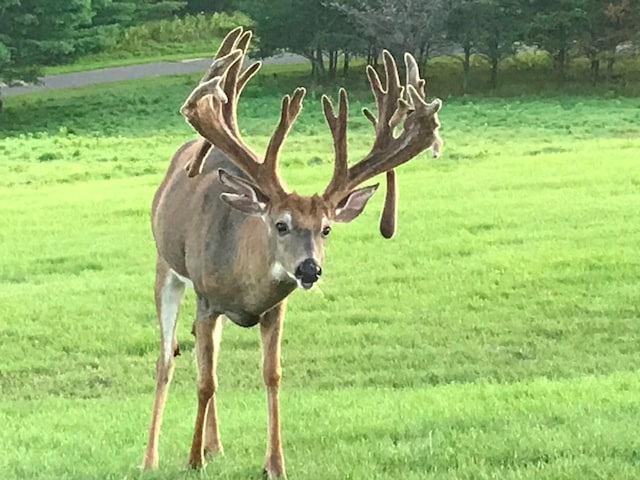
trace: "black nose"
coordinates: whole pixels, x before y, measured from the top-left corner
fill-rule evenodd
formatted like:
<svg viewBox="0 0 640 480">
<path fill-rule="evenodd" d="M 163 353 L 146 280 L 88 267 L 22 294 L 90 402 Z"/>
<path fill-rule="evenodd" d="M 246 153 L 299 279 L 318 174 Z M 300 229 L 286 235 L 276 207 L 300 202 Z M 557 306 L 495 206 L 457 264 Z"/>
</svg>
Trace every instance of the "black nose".
<svg viewBox="0 0 640 480">
<path fill-rule="evenodd" d="M 306 283 L 315 283 L 321 275 L 322 271 L 321 267 L 317 264 L 315 260 L 311 258 L 308 258 L 301 262 L 298 266 L 295 271 L 295 276 L 299 279 Z"/>
</svg>

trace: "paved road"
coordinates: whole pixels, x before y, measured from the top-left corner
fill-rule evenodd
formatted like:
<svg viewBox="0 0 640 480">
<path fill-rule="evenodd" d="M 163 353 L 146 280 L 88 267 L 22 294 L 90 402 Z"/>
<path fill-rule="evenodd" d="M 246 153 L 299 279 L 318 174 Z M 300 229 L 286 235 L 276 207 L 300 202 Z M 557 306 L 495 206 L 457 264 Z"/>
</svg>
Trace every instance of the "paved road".
<svg viewBox="0 0 640 480">
<path fill-rule="evenodd" d="M 3 97 L 16 96 L 31 93 L 55 90 L 76 88 L 96 84 L 174 75 L 196 73 L 204 73 L 211 63 L 211 58 L 205 58 L 171 62 L 163 62 L 129 66 L 108 68 L 97 70 L 65 74 L 46 76 L 42 79 L 42 85 L 33 85 L 1 88 Z M 293 54 L 284 54 L 263 59 L 263 64 L 291 64 L 304 62 L 306 58 Z"/>
</svg>

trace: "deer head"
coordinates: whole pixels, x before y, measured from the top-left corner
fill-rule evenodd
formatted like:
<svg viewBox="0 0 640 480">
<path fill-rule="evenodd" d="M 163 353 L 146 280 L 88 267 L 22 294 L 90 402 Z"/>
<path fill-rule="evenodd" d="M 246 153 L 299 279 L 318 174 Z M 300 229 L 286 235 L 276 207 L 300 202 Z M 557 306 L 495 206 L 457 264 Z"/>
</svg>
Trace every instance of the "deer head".
<svg viewBox="0 0 640 480">
<path fill-rule="evenodd" d="M 251 36 L 251 32 L 237 28 L 227 35 L 207 73 L 182 106 L 181 112 L 187 121 L 210 143 L 219 149 L 246 174 L 246 178 L 220 170 L 219 179 L 228 189 L 220 198 L 233 208 L 247 215 L 260 217 L 266 226 L 273 262 L 272 274 L 283 281 L 296 282 L 301 288 L 310 289 L 321 276 L 326 241 L 334 222 L 351 222 L 361 213 L 379 185 L 359 186 L 379 174 L 386 173 L 389 186 L 380 229 L 387 238 L 395 231 L 396 191 L 394 169 L 431 147 L 436 156 L 442 143 L 438 134 L 439 123 L 437 113 L 442 104 L 439 98 L 428 104 L 425 100 L 425 81 L 420 79 L 417 65 L 411 54 L 405 54 L 406 72 L 406 86 L 402 86 L 394 59 L 387 51 L 383 52 L 386 77 L 384 86 L 375 70 L 369 66 L 367 72 L 378 110 L 377 117 L 366 108 L 364 112 L 374 125 L 375 136 L 371 152 L 361 160 L 349 167 L 347 157 L 347 128 L 348 104 L 346 90 L 340 89 L 337 114 L 328 96 L 322 96 L 324 113 L 333 137 L 335 156 L 334 174 L 323 194 L 304 197 L 286 190 L 277 173 L 279 152 L 292 125 L 300 112 L 305 91 L 302 87 L 283 98 L 280 120 L 272 136 L 263 160 L 247 146 L 240 135 L 237 123 L 237 106 L 241 91 L 262 65 L 258 62 L 241 71 Z M 200 155 L 188 168 L 191 176 L 200 172 L 204 155 Z M 394 132 L 401 125 L 401 130 L 397 136 Z"/>
</svg>

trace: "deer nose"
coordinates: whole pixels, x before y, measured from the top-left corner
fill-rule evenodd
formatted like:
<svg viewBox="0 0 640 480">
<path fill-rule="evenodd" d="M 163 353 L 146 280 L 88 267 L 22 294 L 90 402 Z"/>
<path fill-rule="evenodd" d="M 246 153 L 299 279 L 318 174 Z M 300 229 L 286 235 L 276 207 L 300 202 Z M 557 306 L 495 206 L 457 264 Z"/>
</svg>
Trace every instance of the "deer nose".
<svg viewBox="0 0 640 480">
<path fill-rule="evenodd" d="M 295 276 L 299 279 L 304 283 L 310 283 L 312 284 L 316 282 L 322 274 L 322 269 L 313 258 L 308 258 L 301 262 L 298 266 L 295 271 Z"/>
</svg>

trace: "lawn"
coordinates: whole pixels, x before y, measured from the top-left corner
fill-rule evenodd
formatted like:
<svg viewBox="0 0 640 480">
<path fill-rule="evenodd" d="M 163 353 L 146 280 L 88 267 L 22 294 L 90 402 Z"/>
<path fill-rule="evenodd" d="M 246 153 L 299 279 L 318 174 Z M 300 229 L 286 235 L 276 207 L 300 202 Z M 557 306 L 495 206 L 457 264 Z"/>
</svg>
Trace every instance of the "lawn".
<svg viewBox="0 0 640 480">
<path fill-rule="evenodd" d="M 638 210 L 640 203 L 640 100 L 556 96 L 506 99 L 447 98 L 441 114 L 445 150 L 440 160 L 422 156 L 399 170 L 401 197 L 398 235 L 388 242 L 376 232 L 384 192 L 378 192 L 363 215 L 350 226 L 336 226 L 329 243 L 324 278 L 318 289 L 293 294 L 285 328 L 282 402 L 285 457 L 290 479 L 636 479 L 640 470 L 640 328 L 640 273 Z M 188 293 L 179 325 L 181 347 L 163 426 L 160 470 L 140 473 L 153 397 L 158 338 L 153 302 L 154 248 L 149 223 L 150 201 L 174 150 L 193 133 L 176 111 L 197 77 L 176 77 L 7 99 L 0 121 L 0 421 L 0 479 L 93 479 L 260 478 L 266 435 L 266 404 L 262 387 L 258 332 L 228 325 L 224 331 L 219 371 L 219 408 L 225 457 L 213 460 L 201 476 L 185 470 L 196 406 L 195 361 L 190 330 L 195 297 Z M 331 172 L 332 144 L 321 114 L 319 91 L 312 91 L 284 149 L 283 177 L 302 194 L 322 189 Z M 263 152 L 278 117 L 279 97 L 264 78 L 247 91 L 239 115 L 246 140 Z M 357 91 L 351 107 L 350 153 L 353 160 L 367 152 L 373 132 L 359 111 L 370 98 Z"/>
</svg>

